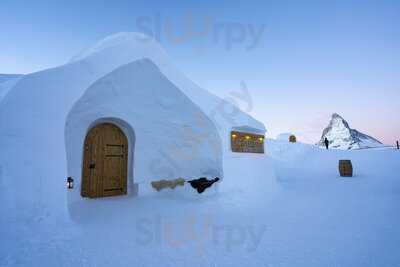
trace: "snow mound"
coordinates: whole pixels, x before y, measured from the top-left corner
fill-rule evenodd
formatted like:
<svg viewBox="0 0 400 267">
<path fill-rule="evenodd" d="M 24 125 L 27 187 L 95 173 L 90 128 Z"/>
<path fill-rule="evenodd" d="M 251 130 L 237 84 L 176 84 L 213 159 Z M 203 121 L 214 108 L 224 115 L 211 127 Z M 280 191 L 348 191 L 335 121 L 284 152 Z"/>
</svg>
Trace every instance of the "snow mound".
<svg viewBox="0 0 400 267">
<path fill-rule="evenodd" d="M 23 75 L 17 74 L 0 74 L 0 103 L 1 101 L 9 91 L 18 81 Z"/>
<path fill-rule="evenodd" d="M 66 152 L 65 147 L 65 128 L 67 116 L 75 104 L 91 85 L 103 77 L 122 66 L 144 58 L 149 59 L 158 67 L 160 71 L 173 85 L 184 93 L 213 122 L 224 144 L 223 149 L 228 152 L 230 147 L 229 133 L 234 126 L 246 126 L 265 131 L 264 125 L 241 111 L 236 107 L 208 92 L 195 84 L 174 67 L 169 58 L 159 44 L 149 38 L 143 39 L 143 35 L 135 33 L 119 33 L 106 38 L 77 55 L 67 64 L 54 68 L 22 76 L 2 100 L 0 107 L 0 166 L 4 183 L 7 187 L 7 196 L 1 195 L 6 198 L 4 209 L 13 211 L 7 215 L 14 216 L 29 217 L 38 213 L 65 218 L 67 197 L 65 190 L 65 180 L 67 176 Z M 170 100 L 164 99 L 159 105 L 170 105 Z M 222 111 L 229 110 L 233 115 L 228 118 Z"/>
<path fill-rule="evenodd" d="M 172 64 L 172 61 L 165 52 L 163 48 L 153 39 L 141 33 L 124 32 L 109 36 L 93 45 L 72 58 L 71 62 L 82 60 L 89 61 L 93 65 L 99 66 L 103 65 L 108 66 L 110 61 L 119 66 L 140 59 L 147 58 L 156 64 L 164 75 L 184 93 L 196 104 L 200 107 L 205 114 L 213 121 L 219 131 L 224 144 L 225 151 L 229 151 L 230 145 L 230 141 L 226 138 L 233 127 L 246 127 L 258 130 L 256 131 L 264 134 L 266 130 L 264 125 L 249 115 L 243 112 L 237 107 L 231 103 L 220 98 L 206 90 L 201 88 L 188 78 Z M 119 61 L 119 65 L 114 63 Z"/>
<path fill-rule="evenodd" d="M 79 177 L 81 173 L 82 149 L 88 129 L 98 122 L 111 122 L 119 126 L 126 134 L 130 143 L 132 163 L 128 169 L 135 173 L 128 178 L 128 194 L 134 191 L 133 183 L 140 184 L 139 189 L 143 193 L 143 185 L 149 185 L 151 181 L 169 178 L 223 177 L 222 168 L 222 148 L 218 132 L 214 125 L 194 103 L 160 73 L 156 65 L 149 60 L 144 59 L 130 63 L 119 68 L 95 82 L 75 104 L 68 116 L 66 127 L 66 146 L 68 165 L 68 176 Z M 69 203 L 84 202 L 78 190 L 69 193 Z M 80 179 L 76 180 L 76 187 L 80 188 Z"/>
<path fill-rule="evenodd" d="M 284 141 L 288 142 L 291 135 L 294 135 L 291 133 L 281 133 L 283 134 L 279 134 L 276 138 L 276 140 L 280 141 Z"/>
<path fill-rule="evenodd" d="M 347 121 L 345 120 L 339 115 L 335 113 L 332 116 L 329 125 L 324 130 L 318 145 L 322 147 L 324 144 L 325 137 L 329 140 L 329 147 L 331 148 L 347 150 L 350 149 L 359 149 L 381 147 L 384 145 L 381 142 L 374 138 L 358 131 L 354 129 L 351 129 Z"/>
</svg>

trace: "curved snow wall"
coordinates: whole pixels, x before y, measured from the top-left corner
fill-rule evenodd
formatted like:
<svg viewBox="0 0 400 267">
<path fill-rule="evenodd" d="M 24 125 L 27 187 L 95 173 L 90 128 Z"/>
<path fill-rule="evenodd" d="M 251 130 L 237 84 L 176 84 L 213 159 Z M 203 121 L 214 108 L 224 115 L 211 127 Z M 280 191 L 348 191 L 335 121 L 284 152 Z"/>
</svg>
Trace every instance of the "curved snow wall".
<svg viewBox="0 0 400 267">
<path fill-rule="evenodd" d="M 172 61 L 158 42 L 152 38 L 143 34 L 126 32 L 112 35 L 100 41 L 93 46 L 83 51 L 72 60 L 90 60 L 94 66 L 108 66 L 108 62 L 118 62 L 122 67 L 122 63 L 126 64 L 142 58 L 147 58 L 156 64 L 160 71 L 165 76 L 204 112 L 207 117 L 213 122 L 217 129 L 222 140 L 224 152 L 231 153 L 230 142 L 230 133 L 232 128 L 243 127 L 258 130 L 250 132 L 265 134 L 266 130 L 264 125 L 248 114 L 242 111 L 236 106 L 230 102 L 231 98 L 223 99 L 198 86 L 173 65 Z M 235 92 L 236 96 L 245 99 L 246 104 L 252 103 L 252 97 L 245 86 L 241 86 L 242 88 L 237 92 Z"/>
<path fill-rule="evenodd" d="M 68 204 L 75 209 L 85 200 L 80 196 L 83 149 L 86 135 L 91 128 L 100 123 L 107 122 L 113 123 L 122 129 L 128 138 L 129 147 L 128 182 L 128 195 L 135 194 L 137 184 L 140 191 L 148 187 L 151 181 L 162 179 L 208 177 L 223 177 L 222 158 L 222 145 L 217 129 L 209 118 L 184 94 L 161 73 L 156 65 L 146 58 L 123 66 L 95 82 L 76 103 L 68 115 L 65 130 L 68 175 L 75 179 L 75 188 L 68 193 Z"/>
</svg>

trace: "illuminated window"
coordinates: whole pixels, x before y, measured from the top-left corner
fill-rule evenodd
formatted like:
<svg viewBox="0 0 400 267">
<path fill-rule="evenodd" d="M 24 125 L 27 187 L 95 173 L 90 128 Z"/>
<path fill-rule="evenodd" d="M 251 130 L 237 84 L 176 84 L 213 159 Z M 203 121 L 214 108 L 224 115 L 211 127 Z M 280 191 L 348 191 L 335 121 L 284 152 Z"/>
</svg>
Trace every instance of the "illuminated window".
<svg viewBox="0 0 400 267">
<path fill-rule="evenodd" d="M 264 137 L 265 136 L 251 133 L 238 132 L 236 130 L 235 132 L 231 132 L 231 148 L 233 152 L 246 153 L 264 153 Z"/>
</svg>

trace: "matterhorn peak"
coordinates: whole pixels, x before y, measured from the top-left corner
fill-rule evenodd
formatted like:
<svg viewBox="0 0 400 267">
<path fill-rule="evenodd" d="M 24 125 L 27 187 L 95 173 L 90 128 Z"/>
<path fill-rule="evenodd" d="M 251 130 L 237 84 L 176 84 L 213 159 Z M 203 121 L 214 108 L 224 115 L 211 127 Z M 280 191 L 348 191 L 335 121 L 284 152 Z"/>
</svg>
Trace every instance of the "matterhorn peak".
<svg viewBox="0 0 400 267">
<path fill-rule="evenodd" d="M 381 142 L 372 137 L 362 133 L 354 129 L 351 129 L 347 121 L 343 117 L 336 113 L 333 113 L 331 117 L 329 124 L 324 130 L 322 134 L 321 139 L 317 145 L 324 146 L 324 141 L 326 137 L 329 142 L 329 147 L 339 149 L 357 149 L 377 147 L 382 146 Z"/>
<path fill-rule="evenodd" d="M 343 119 L 339 114 L 335 113 L 333 113 L 331 117 L 332 117 L 332 119 L 336 118 Z"/>
</svg>

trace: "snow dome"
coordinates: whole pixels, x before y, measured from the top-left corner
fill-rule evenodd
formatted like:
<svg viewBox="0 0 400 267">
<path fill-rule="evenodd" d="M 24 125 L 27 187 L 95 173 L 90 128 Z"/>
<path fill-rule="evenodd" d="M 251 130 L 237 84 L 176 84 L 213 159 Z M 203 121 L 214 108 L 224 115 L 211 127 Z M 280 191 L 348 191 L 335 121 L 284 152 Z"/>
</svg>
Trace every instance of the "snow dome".
<svg viewBox="0 0 400 267">
<path fill-rule="evenodd" d="M 128 140 L 127 144 L 121 144 L 128 146 L 128 155 L 129 162 L 123 168 L 128 170 L 128 193 L 136 193 L 138 185 L 141 191 L 146 190 L 146 184 L 159 179 L 170 178 L 223 177 L 222 168 L 222 148 L 217 129 L 208 117 L 185 95 L 160 72 L 156 65 L 147 59 L 131 62 L 119 68 L 95 82 L 84 94 L 74 106 L 67 118 L 66 131 L 66 145 L 68 165 L 68 175 L 74 177 L 80 177 L 82 172 L 82 148 L 90 149 L 90 144 L 84 144 L 85 137 L 91 129 L 98 125 L 109 123 L 119 127 Z M 108 168 L 115 165 L 117 169 L 120 163 L 113 158 L 123 155 L 118 146 L 120 140 L 111 140 L 106 145 L 106 156 L 111 157 Z M 75 191 L 74 197 L 71 196 L 71 202 L 81 201 L 79 192 Z M 119 184 L 109 187 L 108 192 L 115 190 L 124 190 Z M 89 162 L 99 162 L 93 155 Z M 105 175 L 103 170 L 98 170 L 100 176 Z M 77 179 L 79 189 L 82 179 Z M 93 175 L 86 173 L 92 180 Z"/>
<path fill-rule="evenodd" d="M 236 126 L 245 129 L 251 129 L 251 133 L 265 134 L 266 130 L 264 125 L 246 113 L 242 112 L 238 107 L 227 101 L 218 97 L 206 90 L 198 86 L 175 67 L 171 60 L 160 45 L 153 39 L 145 35 L 138 33 L 118 33 L 102 40 L 90 47 L 86 49 L 73 58 L 71 62 L 82 60 L 89 61 L 91 65 L 96 65 L 109 67 L 109 61 L 115 65 L 119 65 L 139 59 L 146 58 L 152 61 L 159 68 L 160 72 L 197 105 L 213 122 L 217 128 L 223 143 L 223 148 L 225 152 L 231 151 L 230 142 L 230 133 Z"/>
<path fill-rule="evenodd" d="M 290 142 L 294 142 L 292 141 L 290 140 L 294 140 L 295 143 L 296 141 L 296 136 L 294 134 L 290 133 L 283 133 L 279 134 L 276 138 L 276 140 Z"/>
<path fill-rule="evenodd" d="M 182 132 L 187 130 L 203 138 L 198 152 L 191 163 L 186 160 L 176 165 L 174 161 L 168 160 L 168 169 L 175 164 L 176 175 L 196 176 L 202 174 L 211 176 L 222 175 L 222 156 L 230 151 L 230 133 L 234 127 L 247 127 L 262 133 L 266 132 L 264 125 L 231 104 L 200 88 L 175 68 L 164 51 L 158 43 L 142 34 L 134 33 L 119 33 L 106 38 L 75 56 L 69 63 L 58 67 L 22 76 L 8 92 L 0 104 L 0 144 L 1 148 L 0 161 L 1 174 L 11 196 L 5 208 L 20 216 L 28 215 L 30 209 L 25 206 L 40 206 L 43 213 L 63 216 L 68 213 L 65 203 L 76 201 L 76 191 L 70 193 L 66 191 L 65 182 L 68 176 L 74 177 L 78 192 L 82 174 L 81 167 L 85 136 L 98 123 L 113 123 L 119 130 L 113 130 L 124 134 L 128 143 L 134 144 L 137 151 L 141 150 L 143 154 L 127 154 L 135 163 L 128 172 L 132 192 L 136 181 L 147 181 L 162 174 L 155 175 L 144 168 L 136 167 L 136 163 L 153 162 L 157 156 L 156 148 L 162 143 L 167 152 L 177 147 L 184 152 L 190 151 L 190 138 L 186 138 Z M 228 118 L 221 111 L 221 107 L 234 112 Z M 176 139 L 166 141 L 162 140 L 172 136 Z"/>
</svg>

